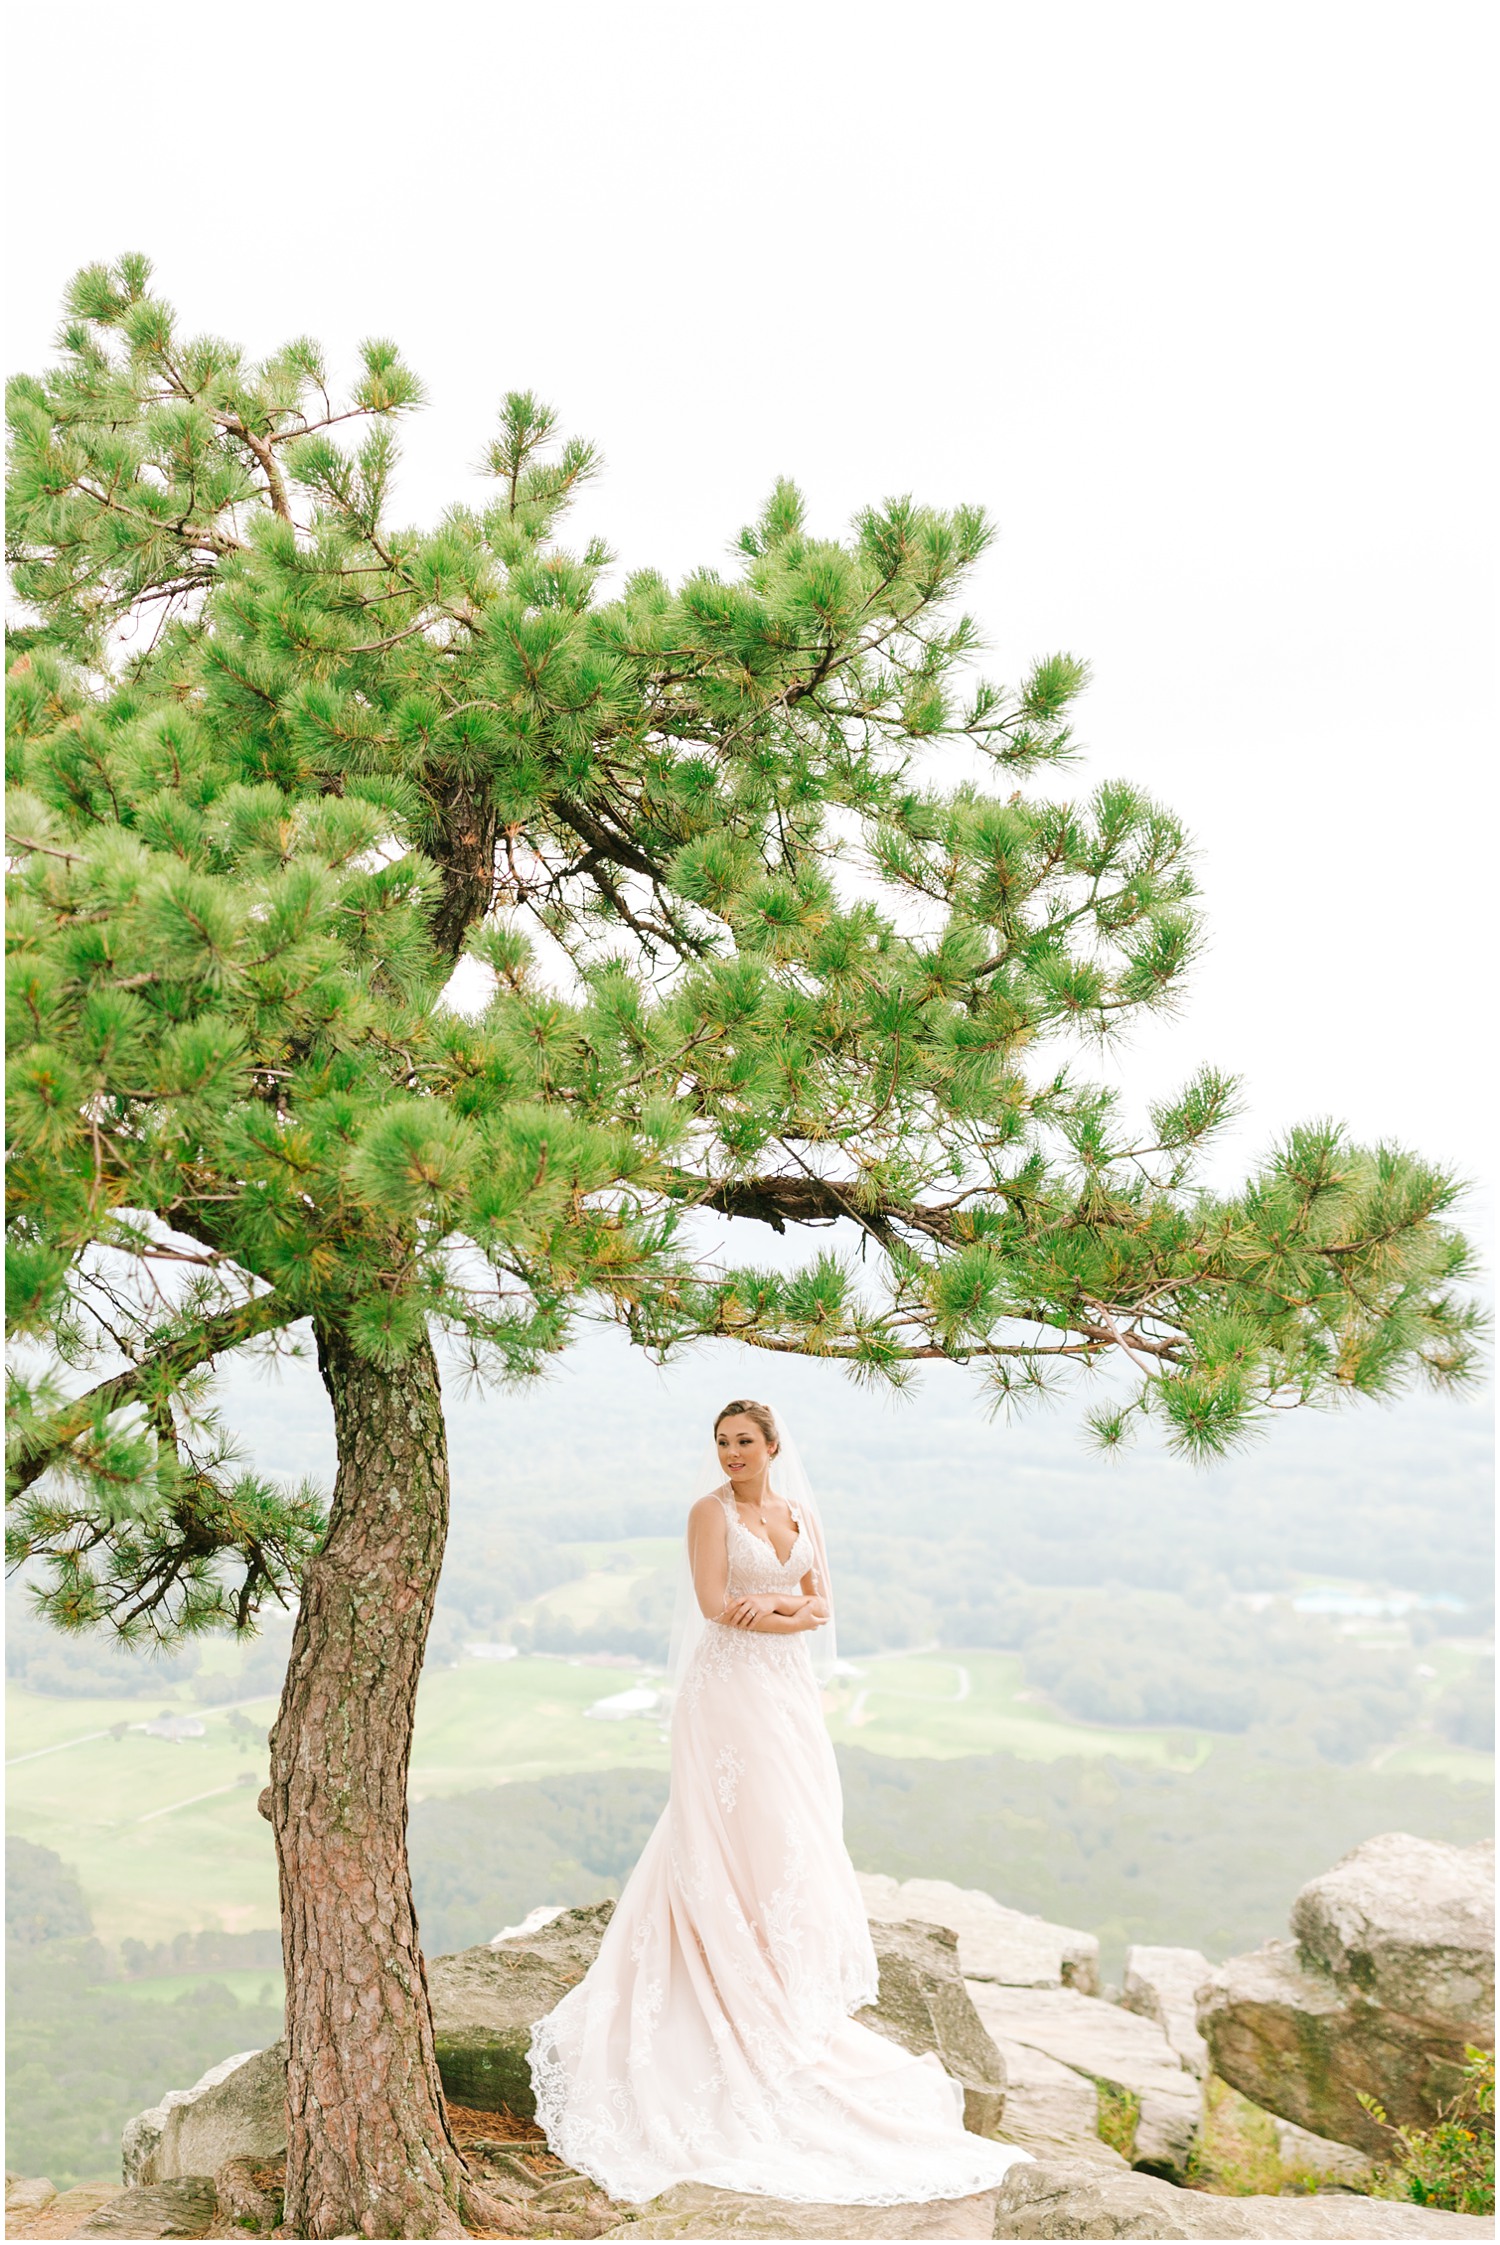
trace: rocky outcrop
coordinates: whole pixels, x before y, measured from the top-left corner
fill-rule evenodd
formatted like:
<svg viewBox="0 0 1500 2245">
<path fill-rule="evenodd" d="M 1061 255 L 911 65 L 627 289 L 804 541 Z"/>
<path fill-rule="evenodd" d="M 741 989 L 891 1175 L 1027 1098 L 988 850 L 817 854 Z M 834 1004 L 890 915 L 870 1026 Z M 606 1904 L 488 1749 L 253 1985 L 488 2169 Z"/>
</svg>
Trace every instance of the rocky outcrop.
<svg viewBox="0 0 1500 2245">
<path fill-rule="evenodd" d="M 1258 2105 L 1308 2131 L 1377 2155 L 1386 2154 L 1390 2139 L 1359 2102 L 1362 2091 L 1378 2100 L 1394 2123 L 1427 2127 L 1459 2087 L 1466 2043 L 1493 2047 L 1492 1849 L 1451 1849 L 1395 1833 L 1366 1843 L 1301 1891 L 1292 1909 L 1299 1944 L 1273 1942 L 1217 1968 L 1200 1994 L 1197 2017 L 1216 2072 Z"/>
<path fill-rule="evenodd" d="M 949 1929 L 935 1923 L 871 1923 L 871 1932 L 879 1969 L 878 2004 L 857 2014 L 858 2020 L 916 2055 L 935 2053 L 946 2071 L 963 2089 L 965 2127 L 980 2136 L 995 2136 L 1000 2130 L 1006 2095 L 1006 2071 L 993 2041 L 983 2026 L 959 1968 L 957 1939 Z"/>
<path fill-rule="evenodd" d="M 1039 2160 L 1082 2159 L 1103 2167 L 1125 2171 L 1130 2163 L 1098 2137 L 1098 2091 L 1094 2080 L 1031 2045 L 994 2036 L 1006 2073 L 1006 2096 L 1002 2134 L 1005 2141 L 1019 2145 Z"/>
<path fill-rule="evenodd" d="M 1495 1941 L 1494 1904 L 1495 1852 L 1493 1841 L 1458 1849 L 1395 1832 L 1370 1839 L 1301 1889 L 1292 1906 L 1291 1924 L 1303 1962 L 1389 2010 L 1478 2040 L 1474 2027 L 1493 2020 Z"/>
<path fill-rule="evenodd" d="M 528 2119 L 536 2111 L 527 2059 L 531 2029 L 584 1975 L 596 1954 L 614 1906 L 609 1902 L 567 1911 L 528 1932 L 432 1960 L 428 1968 L 436 2053 L 445 2093 L 459 2104 L 482 2110 L 506 2109 Z"/>
<path fill-rule="evenodd" d="M 160 2103 L 127 2121 L 122 2136 L 123 2181 L 129 2186 L 150 2186 L 180 2177 L 212 2175 L 225 2162 L 236 2157 L 271 2159 L 284 2152 L 286 2144 L 285 2101 L 285 2044 L 281 2041 L 262 2051 L 239 2053 L 206 2072 L 190 2089 L 169 2092 Z"/>
<path fill-rule="evenodd" d="M 947 1881 L 917 1878 L 901 1882 L 885 1875 L 861 1873 L 858 1881 L 871 1921 L 922 1920 L 946 1926 L 958 1936 L 960 1966 L 964 1977 L 1020 1986 L 1070 1986 L 1085 1994 L 1099 1993 L 1098 1937 L 1006 1906 L 982 1890 L 963 1889 Z"/>
<path fill-rule="evenodd" d="M 978 2240 L 993 2237 L 998 2192 L 994 2189 L 969 2198 L 903 2206 L 859 2207 L 785 2200 L 729 2192 L 691 2183 L 680 2185 L 640 2208 L 639 2215 L 603 2233 L 607 2238 L 624 2240 L 726 2238 L 782 2240 Z"/>
<path fill-rule="evenodd" d="M 1126 1952 L 1122 2000 L 1123 2006 L 1157 2023 L 1184 2067 L 1202 2080 L 1211 2071 L 1207 2047 L 1196 2025 L 1196 1991 L 1208 1981 L 1212 1968 L 1204 1954 L 1192 1948 L 1133 1945 Z"/>
<path fill-rule="evenodd" d="M 1492 2237 L 1493 2223 L 1479 2218 L 1439 2212 L 1409 2204 L 1333 2195 L 1325 2197 L 1215 2197 L 1131 2172 L 1108 2173 L 1082 2163 L 1018 2165 L 1006 2176 L 998 2195 L 993 2236 L 997 2239 L 1340 2239 L 1360 2241 L 1427 2238 L 1460 2240 Z"/>
<path fill-rule="evenodd" d="M 1093 2083 L 1126 2092 L 1140 2100 L 1133 2163 L 1173 2174 L 1183 2171 L 1202 2122 L 1202 2087 L 1184 2068 L 1158 2024 L 1118 2006 L 1065 1989 L 1021 1989 L 971 1981 L 969 1990 L 986 2030 L 1000 2043 L 1024 2043 Z"/>
<path fill-rule="evenodd" d="M 527 2057 L 531 2028 L 582 1978 L 597 1952 L 613 1903 L 566 1911 L 508 1940 L 433 1959 L 428 1967 L 436 2052 L 445 2092 L 458 2106 L 531 2118 L 535 2109 Z M 1005 2070 L 964 1986 L 954 1934 L 929 1922 L 872 1926 L 880 1969 L 879 2001 L 860 2018 L 916 2055 L 932 2051 L 964 2091 L 966 2126 L 992 2136 L 1002 2124 Z M 232 2160 L 271 2160 L 285 2151 L 284 2043 L 261 2052 L 241 2054 L 127 2123 L 122 2140 L 125 2180 L 130 2185 L 156 2184 L 174 2177 L 216 2173 Z"/>
<path fill-rule="evenodd" d="M 46 2179 L 30 2179 L 18 2185 L 24 2196 L 21 2204 L 13 2204 L 8 2177 L 5 2230 L 7 2239 L 77 2240 L 87 2220 L 121 2193 L 110 2187 L 79 2185 L 59 2193 Z"/>
<path fill-rule="evenodd" d="M 1358 2148 L 1323 2138 L 1278 2117 L 1274 2122 L 1279 2157 L 1286 2173 L 1301 2182 L 1310 2178 L 1317 2187 L 1329 2186 L 1367 2192 L 1375 2178 L 1372 2159 Z"/>
<path fill-rule="evenodd" d="M 162 2239 L 195 2239 L 207 2236 L 217 2210 L 216 2192 L 210 2176 L 182 2176 L 162 2183 L 135 2187 L 113 2198 L 83 2222 L 76 2234 L 79 2238 Z"/>
</svg>

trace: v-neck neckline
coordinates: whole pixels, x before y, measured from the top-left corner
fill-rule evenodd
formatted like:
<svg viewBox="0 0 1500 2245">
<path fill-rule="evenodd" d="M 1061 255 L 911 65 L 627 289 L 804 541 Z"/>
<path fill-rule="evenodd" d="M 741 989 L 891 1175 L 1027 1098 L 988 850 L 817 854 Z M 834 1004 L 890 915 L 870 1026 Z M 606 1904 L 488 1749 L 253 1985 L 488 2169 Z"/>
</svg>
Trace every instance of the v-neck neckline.
<svg viewBox="0 0 1500 2245">
<path fill-rule="evenodd" d="M 731 1489 L 726 1487 L 724 1497 L 731 1509 L 731 1515 L 747 1536 L 771 1549 L 780 1567 L 788 1565 L 804 1532 L 802 1522 L 793 1513 L 794 1529 L 793 1542 L 784 1558 L 769 1536 L 763 1536 L 748 1528 L 739 1512 L 737 1502 Z M 788 1512 L 793 1512 L 788 1504 Z"/>
</svg>

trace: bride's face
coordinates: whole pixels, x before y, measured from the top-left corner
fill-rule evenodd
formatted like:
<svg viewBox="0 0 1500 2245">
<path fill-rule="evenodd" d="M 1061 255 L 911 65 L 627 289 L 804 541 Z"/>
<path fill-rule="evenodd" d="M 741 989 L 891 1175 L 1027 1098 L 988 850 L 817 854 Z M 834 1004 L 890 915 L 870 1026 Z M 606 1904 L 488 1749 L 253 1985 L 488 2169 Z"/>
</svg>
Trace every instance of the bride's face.
<svg viewBox="0 0 1500 2245">
<path fill-rule="evenodd" d="M 774 1454 L 760 1428 L 747 1415 L 735 1414 L 721 1421 L 716 1431 L 716 1441 L 719 1459 L 732 1486 L 753 1483 L 768 1471 Z"/>
</svg>

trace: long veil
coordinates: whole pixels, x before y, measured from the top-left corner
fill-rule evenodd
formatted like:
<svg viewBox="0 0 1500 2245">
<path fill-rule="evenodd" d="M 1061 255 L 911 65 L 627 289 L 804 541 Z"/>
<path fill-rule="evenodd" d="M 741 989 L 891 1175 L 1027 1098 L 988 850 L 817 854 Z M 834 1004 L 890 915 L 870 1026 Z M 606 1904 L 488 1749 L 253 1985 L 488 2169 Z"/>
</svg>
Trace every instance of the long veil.
<svg viewBox="0 0 1500 2245">
<path fill-rule="evenodd" d="M 835 1672 L 836 1658 L 834 1602 L 822 1517 L 800 1453 L 780 1410 L 769 1404 L 779 1443 L 768 1477 L 772 1491 L 784 1499 L 813 1544 L 815 1589 L 830 1607 L 830 1621 L 807 1634 L 814 1676 L 826 1684 Z M 699 1607 L 691 1569 L 685 1527 L 679 1557 L 666 1686 L 673 1703 L 692 1656 L 708 1624 Z M 711 1436 L 706 1441 L 692 1476 L 685 1511 L 699 1498 L 723 1488 L 726 1478 Z"/>
</svg>

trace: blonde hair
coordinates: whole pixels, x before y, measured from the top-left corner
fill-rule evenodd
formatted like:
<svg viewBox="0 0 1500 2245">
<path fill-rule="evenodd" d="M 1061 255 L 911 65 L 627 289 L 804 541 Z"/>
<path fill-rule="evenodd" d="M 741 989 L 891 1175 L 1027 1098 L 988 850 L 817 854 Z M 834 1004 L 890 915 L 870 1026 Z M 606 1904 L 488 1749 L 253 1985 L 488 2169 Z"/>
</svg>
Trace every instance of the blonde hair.
<svg viewBox="0 0 1500 2245">
<path fill-rule="evenodd" d="M 726 1418 L 736 1415 L 748 1416 L 761 1432 L 773 1454 L 779 1452 L 780 1442 L 774 1418 L 767 1406 L 752 1399 L 737 1399 L 726 1404 L 714 1418 L 713 1431 L 716 1438 L 720 1426 Z"/>
</svg>

